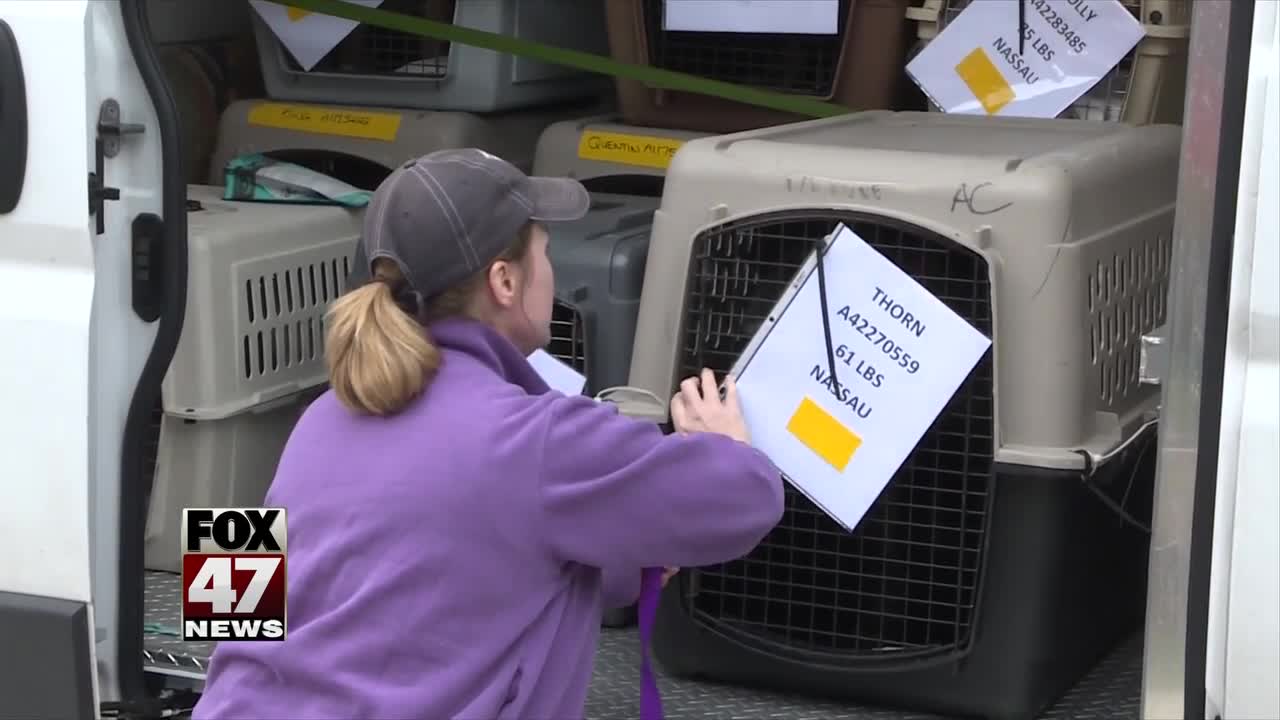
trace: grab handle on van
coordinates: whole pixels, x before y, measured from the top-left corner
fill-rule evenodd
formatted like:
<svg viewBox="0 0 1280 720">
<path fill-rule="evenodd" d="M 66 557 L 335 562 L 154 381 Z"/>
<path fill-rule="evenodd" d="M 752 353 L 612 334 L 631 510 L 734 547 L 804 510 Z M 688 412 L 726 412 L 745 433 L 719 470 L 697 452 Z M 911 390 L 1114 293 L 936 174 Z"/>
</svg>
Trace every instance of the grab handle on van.
<svg viewBox="0 0 1280 720">
<path fill-rule="evenodd" d="M 0 19 L 0 215 L 7 214 L 15 209 L 21 196 L 24 184 L 28 150 L 28 124 L 25 80 L 18 43 L 10 26 Z"/>
</svg>

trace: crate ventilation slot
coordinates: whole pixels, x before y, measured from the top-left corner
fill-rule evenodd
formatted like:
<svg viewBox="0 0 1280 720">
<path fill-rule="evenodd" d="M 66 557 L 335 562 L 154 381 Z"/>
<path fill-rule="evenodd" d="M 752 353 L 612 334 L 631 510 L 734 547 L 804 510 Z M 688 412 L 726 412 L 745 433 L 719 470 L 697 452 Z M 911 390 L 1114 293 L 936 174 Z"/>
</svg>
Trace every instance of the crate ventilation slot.
<svg viewBox="0 0 1280 720">
<path fill-rule="evenodd" d="M 350 271 L 350 260 L 346 255 L 289 269 L 256 276 L 245 281 L 244 298 L 248 330 L 241 336 L 242 348 L 241 369 L 244 379 L 267 376 L 280 370 L 317 362 L 323 356 L 324 313 L 330 303 L 345 291 L 345 279 Z"/>
</svg>

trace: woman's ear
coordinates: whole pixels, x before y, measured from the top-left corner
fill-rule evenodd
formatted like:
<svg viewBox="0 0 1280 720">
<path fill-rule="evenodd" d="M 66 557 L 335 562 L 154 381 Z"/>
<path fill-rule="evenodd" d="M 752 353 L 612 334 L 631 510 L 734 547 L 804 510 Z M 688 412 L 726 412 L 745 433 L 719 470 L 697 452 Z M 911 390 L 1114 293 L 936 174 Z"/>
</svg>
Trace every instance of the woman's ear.
<svg viewBox="0 0 1280 720">
<path fill-rule="evenodd" d="M 508 261 L 500 260 L 491 265 L 488 272 L 488 286 L 494 300 L 499 306 L 506 307 L 515 303 L 517 295 L 517 286 L 514 269 Z"/>
</svg>

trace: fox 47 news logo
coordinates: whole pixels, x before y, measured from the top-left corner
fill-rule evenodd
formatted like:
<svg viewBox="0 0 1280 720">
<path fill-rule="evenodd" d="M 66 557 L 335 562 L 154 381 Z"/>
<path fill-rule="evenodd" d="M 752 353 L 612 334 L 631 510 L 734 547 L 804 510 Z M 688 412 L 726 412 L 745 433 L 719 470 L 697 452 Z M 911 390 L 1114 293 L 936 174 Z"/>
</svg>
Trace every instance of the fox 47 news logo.
<svg viewBox="0 0 1280 720">
<path fill-rule="evenodd" d="M 182 541 L 182 636 L 184 641 L 235 640 L 259 640 L 282 641 L 286 635 L 286 514 L 284 508 L 188 508 L 183 510 Z"/>
</svg>

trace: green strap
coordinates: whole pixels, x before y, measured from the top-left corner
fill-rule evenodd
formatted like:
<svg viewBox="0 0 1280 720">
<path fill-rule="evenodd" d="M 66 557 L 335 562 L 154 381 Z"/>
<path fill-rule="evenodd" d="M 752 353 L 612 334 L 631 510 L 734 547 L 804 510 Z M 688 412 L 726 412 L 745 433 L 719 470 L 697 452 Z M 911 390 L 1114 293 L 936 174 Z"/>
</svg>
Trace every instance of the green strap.
<svg viewBox="0 0 1280 720">
<path fill-rule="evenodd" d="M 340 0 L 267 0 L 277 4 L 415 35 L 443 40 L 640 82 L 651 87 L 707 95 L 810 117 L 827 117 L 853 112 L 849 108 L 800 96 L 766 91 L 636 64 L 625 63 L 606 57 L 527 41 L 507 36 L 353 4 Z"/>
<path fill-rule="evenodd" d="M 156 623 L 144 624 L 144 634 L 176 637 L 180 637 L 181 635 L 177 628 Z"/>
</svg>

